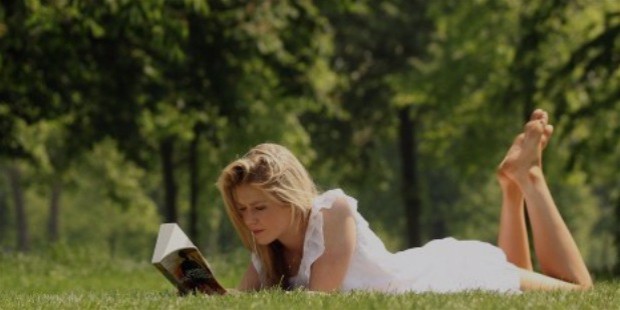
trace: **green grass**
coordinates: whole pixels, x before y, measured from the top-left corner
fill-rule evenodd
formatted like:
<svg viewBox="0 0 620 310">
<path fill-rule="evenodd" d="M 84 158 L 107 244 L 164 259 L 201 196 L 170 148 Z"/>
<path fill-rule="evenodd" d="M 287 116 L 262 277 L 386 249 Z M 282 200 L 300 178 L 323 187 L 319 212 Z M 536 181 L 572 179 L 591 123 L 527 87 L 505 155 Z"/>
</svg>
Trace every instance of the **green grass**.
<svg viewBox="0 0 620 310">
<path fill-rule="evenodd" d="M 409 309 L 413 308 L 440 309 L 521 309 L 529 308 L 552 309 L 620 309 L 620 280 L 597 281 L 595 289 L 587 292 L 576 292 L 528 293 L 517 295 L 509 295 L 475 292 L 443 295 L 439 294 L 409 294 L 393 295 L 373 293 L 330 294 L 310 294 L 299 291 L 287 293 L 274 291 L 218 297 L 202 296 L 178 297 L 171 285 L 149 263 L 117 259 L 100 259 L 87 251 L 72 251 L 71 256 L 53 252 L 48 255 L 30 255 L 0 254 L 0 309 L 59 309 L 119 308 L 158 309 L 221 309 L 249 309 L 254 308 L 267 309 L 316 308 L 347 309 Z M 233 286 L 239 276 L 245 254 L 211 258 L 214 267 L 226 286 Z"/>
</svg>

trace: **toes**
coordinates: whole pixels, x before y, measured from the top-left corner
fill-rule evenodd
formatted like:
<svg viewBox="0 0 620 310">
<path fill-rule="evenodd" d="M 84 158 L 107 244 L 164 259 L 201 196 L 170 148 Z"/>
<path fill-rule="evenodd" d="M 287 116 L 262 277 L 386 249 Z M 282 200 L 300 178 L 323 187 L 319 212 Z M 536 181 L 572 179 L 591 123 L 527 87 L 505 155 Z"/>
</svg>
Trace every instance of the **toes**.
<svg viewBox="0 0 620 310">
<path fill-rule="evenodd" d="M 554 129 L 555 128 L 551 125 L 547 125 L 544 127 L 544 131 L 541 138 L 541 142 L 543 149 L 548 143 L 549 139 L 550 139 Z"/>
<path fill-rule="evenodd" d="M 530 121 L 525 127 L 525 132 L 531 132 L 527 135 L 532 137 L 527 140 L 532 140 L 531 142 L 541 141 L 540 142 L 544 148 L 545 147 L 552 134 L 554 129 L 552 125 L 548 124 L 548 113 L 542 109 L 537 109 L 532 113 Z M 536 121 L 539 124 L 531 124 Z"/>
<path fill-rule="evenodd" d="M 545 111 L 541 109 L 537 109 L 533 111 L 530 118 L 531 122 L 533 120 L 538 120 L 542 118 L 545 113 Z"/>
<path fill-rule="evenodd" d="M 554 129 L 553 125 L 547 124 L 544 128 L 544 134 L 546 137 L 550 137 L 552 134 L 554 130 Z"/>
<path fill-rule="evenodd" d="M 552 126 L 550 125 L 545 124 L 540 120 L 532 120 L 528 122 L 527 122 L 524 127 L 524 132 L 526 136 L 536 133 L 542 134 L 547 126 Z"/>
<path fill-rule="evenodd" d="M 542 109 L 536 109 L 531 115 L 530 121 L 532 121 L 536 120 L 541 121 L 545 126 L 548 122 L 548 113 Z"/>
<path fill-rule="evenodd" d="M 544 126 L 542 122 L 539 120 L 535 120 L 528 122 L 525 127 L 525 143 L 528 144 L 537 144 L 539 143 L 541 139 L 546 126 Z"/>
</svg>

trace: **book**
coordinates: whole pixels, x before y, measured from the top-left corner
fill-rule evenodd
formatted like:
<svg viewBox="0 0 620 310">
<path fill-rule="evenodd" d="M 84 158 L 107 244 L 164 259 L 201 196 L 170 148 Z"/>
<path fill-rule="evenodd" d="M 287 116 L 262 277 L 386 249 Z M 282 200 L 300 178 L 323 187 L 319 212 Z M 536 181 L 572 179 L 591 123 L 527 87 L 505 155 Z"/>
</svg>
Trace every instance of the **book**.
<svg viewBox="0 0 620 310">
<path fill-rule="evenodd" d="M 152 259 L 152 263 L 178 290 L 181 295 L 185 295 L 189 293 L 202 293 L 212 295 L 222 295 L 227 294 L 227 290 L 221 286 L 215 277 L 207 261 L 198 249 L 176 223 L 163 223 L 160 227 Z"/>
</svg>

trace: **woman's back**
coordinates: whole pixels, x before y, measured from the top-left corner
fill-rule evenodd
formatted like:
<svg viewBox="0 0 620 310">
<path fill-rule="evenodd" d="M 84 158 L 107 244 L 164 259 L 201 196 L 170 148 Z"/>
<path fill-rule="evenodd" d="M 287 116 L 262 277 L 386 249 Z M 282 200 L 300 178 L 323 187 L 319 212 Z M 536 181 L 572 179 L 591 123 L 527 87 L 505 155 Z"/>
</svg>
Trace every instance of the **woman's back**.
<svg viewBox="0 0 620 310">
<path fill-rule="evenodd" d="M 423 247 L 410 249 L 392 254 L 385 247 L 383 243 L 370 228 L 367 221 L 357 212 L 357 201 L 339 189 L 325 192 L 314 200 L 306 232 L 303 255 L 298 274 L 290 279 L 293 287 L 308 287 L 313 263 L 324 253 L 323 212 L 329 212 L 336 200 L 344 198 L 349 208 L 353 211 L 356 223 L 356 243 L 355 250 L 341 287 L 341 291 L 364 290 L 391 292 L 404 292 L 408 291 L 419 292 L 431 291 L 436 292 L 452 292 L 475 289 L 508 292 L 519 292 L 519 277 L 517 268 L 506 261 L 504 253 L 499 249 L 489 244 L 477 241 L 460 241 L 450 238 L 432 241 Z M 256 269 L 261 270 L 260 261 L 253 254 L 253 262 Z"/>
</svg>

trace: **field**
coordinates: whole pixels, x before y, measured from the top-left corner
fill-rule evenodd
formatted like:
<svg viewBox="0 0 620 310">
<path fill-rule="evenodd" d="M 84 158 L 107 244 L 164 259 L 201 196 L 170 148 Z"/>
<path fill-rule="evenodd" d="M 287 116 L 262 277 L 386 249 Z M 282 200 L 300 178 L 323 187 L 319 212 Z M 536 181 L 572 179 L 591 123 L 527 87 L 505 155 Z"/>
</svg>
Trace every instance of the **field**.
<svg viewBox="0 0 620 310">
<path fill-rule="evenodd" d="M 509 309 L 531 308 L 542 309 L 620 309 L 620 280 L 597 280 L 595 289 L 585 292 L 528 293 L 517 295 L 508 295 L 474 292 L 447 295 L 435 294 L 414 294 L 392 295 L 371 293 L 333 294 L 310 294 L 301 291 L 289 292 L 269 291 L 220 297 L 198 296 L 178 297 L 168 282 L 149 263 L 120 259 L 99 259 L 89 251 L 73 251 L 69 256 L 64 251 L 47 255 L 0 254 L 0 309 L 53 309 L 64 308 L 81 309 L 120 308 L 159 309 L 221 309 L 289 309 L 293 308 L 364 309 Z M 244 254 L 213 257 L 212 264 L 226 286 L 233 286 L 239 277 Z"/>
</svg>

